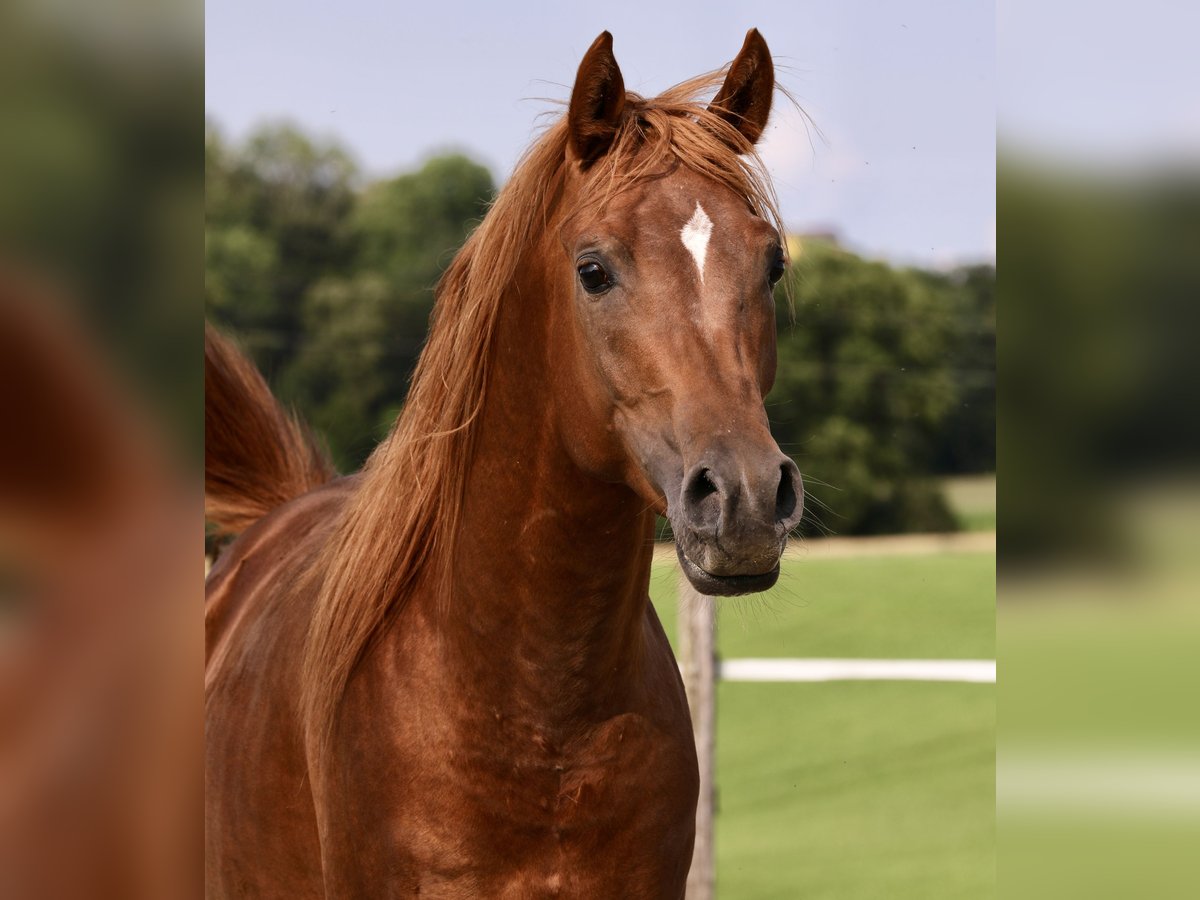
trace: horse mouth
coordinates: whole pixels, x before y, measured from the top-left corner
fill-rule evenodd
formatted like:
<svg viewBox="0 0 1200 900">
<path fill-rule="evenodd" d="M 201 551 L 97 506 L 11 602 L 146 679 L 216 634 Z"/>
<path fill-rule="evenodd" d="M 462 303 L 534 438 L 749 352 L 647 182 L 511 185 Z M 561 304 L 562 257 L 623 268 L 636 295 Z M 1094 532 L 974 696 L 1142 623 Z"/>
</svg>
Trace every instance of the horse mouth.
<svg viewBox="0 0 1200 900">
<path fill-rule="evenodd" d="M 677 544 L 677 555 L 684 573 L 699 593 L 710 596 L 737 596 L 762 592 L 774 586 L 780 574 L 780 565 L 778 560 L 770 570 L 757 574 L 715 575 L 705 570 L 688 558 L 681 547 Z"/>
</svg>

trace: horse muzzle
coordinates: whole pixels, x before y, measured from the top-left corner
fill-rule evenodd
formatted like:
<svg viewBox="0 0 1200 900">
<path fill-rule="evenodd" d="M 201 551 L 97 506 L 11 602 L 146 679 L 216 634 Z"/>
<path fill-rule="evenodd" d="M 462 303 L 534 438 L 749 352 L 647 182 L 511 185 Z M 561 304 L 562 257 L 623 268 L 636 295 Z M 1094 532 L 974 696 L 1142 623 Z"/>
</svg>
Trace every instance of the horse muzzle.
<svg viewBox="0 0 1200 900">
<path fill-rule="evenodd" d="M 687 470 L 670 517 L 681 567 L 695 588 L 705 595 L 728 596 L 760 592 L 774 586 L 780 573 L 780 560 L 788 535 L 801 518 L 803 510 L 803 483 L 796 465 L 773 446 L 770 451 L 744 454 L 711 451 Z"/>
</svg>

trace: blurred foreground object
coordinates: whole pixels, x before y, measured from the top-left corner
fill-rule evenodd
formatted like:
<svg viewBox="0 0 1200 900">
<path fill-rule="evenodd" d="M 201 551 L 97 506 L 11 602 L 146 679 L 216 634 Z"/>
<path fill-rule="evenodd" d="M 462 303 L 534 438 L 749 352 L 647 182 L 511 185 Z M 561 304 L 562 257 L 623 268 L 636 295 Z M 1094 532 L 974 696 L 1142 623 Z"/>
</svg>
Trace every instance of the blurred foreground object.
<svg viewBox="0 0 1200 900">
<path fill-rule="evenodd" d="M 1200 572 L 1200 357 L 1194 347 L 1200 329 L 1200 177 L 1179 168 L 1083 174 L 1045 164 L 1002 164 L 998 189 L 1002 240 L 999 484 L 1000 564 L 997 811 L 1000 896 L 1018 898 L 1195 897 L 1200 887 L 1194 849 L 1200 837 Z"/>
<path fill-rule="evenodd" d="M 999 599 L 998 886 L 1006 899 L 1200 896 L 1200 723 L 1196 699 L 1200 694 L 1200 356 L 1200 131 L 1196 128 L 1200 63 L 1193 47 L 1200 9 L 1152 0 L 1136 9 L 1057 1 L 1007 4 L 1001 19 L 1000 60 L 1010 78 L 1000 111 L 999 235 L 1004 273 L 1000 282 L 999 449 L 1000 592 Z"/>
<path fill-rule="evenodd" d="M 1056 566 L 1067 558 L 1100 565 L 1117 564 L 1130 548 L 1117 498 L 1136 485 L 1200 476 L 1200 356 L 1194 347 L 1200 335 L 1200 174 L 1178 167 L 1127 172 L 1075 171 L 1011 157 L 1000 166 L 998 198 L 1005 252 L 1002 325 L 1004 348 L 1000 377 L 1000 460 L 1008 490 L 1002 498 L 1002 566 Z"/>
<path fill-rule="evenodd" d="M 202 654 L 199 550 L 202 532 L 198 484 L 189 484 L 184 458 L 198 458 L 201 394 L 202 104 L 198 5 L 70 1 L 51 4 L 13 3 L 0 8 L 0 400 L 0 576 L 0 898 L 169 898 L 199 894 L 201 851 Z"/>
<path fill-rule="evenodd" d="M 199 511 L 150 430 L 140 421 L 61 306 L 0 275 L 0 417 L 7 433 L 0 445 L 0 564 L 4 577 L 0 633 L 0 895 L 7 897 L 169 897 L 187 894 L 187 884 L 198 885 L 199 863 L 202 648 L 199 629 Z"/>
</svg>

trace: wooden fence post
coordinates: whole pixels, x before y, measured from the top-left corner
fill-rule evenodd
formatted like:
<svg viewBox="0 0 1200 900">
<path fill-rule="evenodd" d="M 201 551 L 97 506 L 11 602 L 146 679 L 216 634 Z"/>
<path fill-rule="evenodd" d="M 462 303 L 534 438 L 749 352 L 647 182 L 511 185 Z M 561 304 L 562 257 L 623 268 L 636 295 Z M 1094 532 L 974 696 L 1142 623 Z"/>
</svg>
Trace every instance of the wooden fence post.
<svg viewBox="0 0 1200 900">
<path fill-rule="evenodd" d="M 684 575 L 680 572 L 678 598 L 678 635 L 681 669 L 689 704 L 696 742 L 699 767 L 700 787 L 696 819 L 696 840 L 686 888 L 686 900 L 712 900 L 715 896 L 714 821 L 715 793 L 715 703 L 717 664 L 715 642 L 715 600 L 698 593 Z"/>
</svg>

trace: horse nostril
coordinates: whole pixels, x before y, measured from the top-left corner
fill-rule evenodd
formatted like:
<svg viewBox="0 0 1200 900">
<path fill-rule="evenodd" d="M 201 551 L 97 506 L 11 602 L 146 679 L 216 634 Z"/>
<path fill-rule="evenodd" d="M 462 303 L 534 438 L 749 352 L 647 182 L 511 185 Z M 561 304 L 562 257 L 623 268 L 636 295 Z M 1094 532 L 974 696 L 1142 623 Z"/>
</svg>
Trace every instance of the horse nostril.
<svg viewBox="0 0 1200 900">
<path fill-rule="evenodd" d="M 708 498 L 719 491 L 712 474 L 708 469 L 700 469 L 696 474 L 691 476 L 691 481 L 688 482 L 688 506 L 700 506 Z"/>
<path fill-rule="evenodd" d="M 775 522 L 783 522 L 792 517 L 795 512 L 798 501 L 791 464 L 786 463 L 781 466 L 781 477 L 777 490 L 775 508 Z"/>
<path fill-rule="evenodd" d="M 720 489 L 714 476 L 708 468 L 698 468 L 687 481 L 683 495 L 685 514 L 693 527 L 705 530 L 717 528 L 721 515 L 721 504 Z"/>
<path fill-rule="evenodd" d="M 689 501 L 694 504 L 699 504 L 707 497 L 718 492 L 718 488 L 712 478 L 708 469 L 701 469 L 696 472 L 688 486 L 687 496 Z"/>
</svg>

